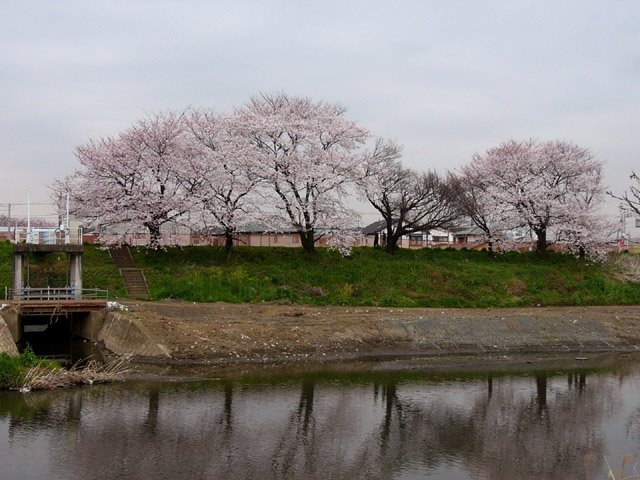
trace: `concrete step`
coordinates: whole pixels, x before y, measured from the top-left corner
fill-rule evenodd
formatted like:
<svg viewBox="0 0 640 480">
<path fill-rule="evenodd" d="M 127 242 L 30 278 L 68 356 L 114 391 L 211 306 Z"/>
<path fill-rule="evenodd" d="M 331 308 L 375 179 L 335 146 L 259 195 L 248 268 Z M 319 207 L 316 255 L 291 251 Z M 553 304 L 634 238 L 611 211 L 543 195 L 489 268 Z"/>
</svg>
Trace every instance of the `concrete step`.
<svg viewBox="0 0 640 480">
<path fill-rule="evenodd" d="M 150 296 L 147 283 L 142 269 L 130 268 L 121 268 L 120 271 L 122 279 L 128 296 L 139 298 L 149 298 Z"/>
<path fill-rule="evenodd" d="M 122 247 L 118 247 L 110 248 L 109 252 L 114 263 L 118 268 L 135 268 L 135 266 L 128 247 L 123 245 Z"/>
<path fill-rule="evenodd" d="M 142 269 L 135 268 L 135 265 L 129 249 L 127 246 L 110 248 L 109 252 L 113 262 L 118 267 L 128 296 L 136 298 L 148 299 L 150 296 L 147 283 Z"/>
<path fill-rule="evenodd" d="M 147 283 L 142 269 L 135 268 L 135 265 L 129 249 L 127 246 L 110 248 L 109 252 L 113 262 L 118 267 L 128 296 L 136 298 L 148 299 L 150 296 Z"/>
</svg>

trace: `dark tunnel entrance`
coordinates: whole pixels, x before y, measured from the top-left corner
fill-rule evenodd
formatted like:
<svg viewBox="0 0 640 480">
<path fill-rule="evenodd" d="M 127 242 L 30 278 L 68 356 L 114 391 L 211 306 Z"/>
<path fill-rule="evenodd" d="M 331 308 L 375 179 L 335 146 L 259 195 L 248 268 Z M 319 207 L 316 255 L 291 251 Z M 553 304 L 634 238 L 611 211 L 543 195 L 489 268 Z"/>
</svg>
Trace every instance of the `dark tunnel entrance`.
<svg viewBox="0 0 640 480">
<path fill-rule="evenodd" d="M 88 320 L 89 312 L 75 312 L 63 314 L 36 314 L 22 315 L 21 321 L 22 327 L 22 333 L 21 338 L 17 345 L 21 353 L 28 347 L 32 349 L 36 356 L 56 360 L 68 366 L 77 364 L 81 365 L 90 359 L 103 361 L 103 356 L 101 351 L 95 343 L 76 334 L 78 324 Z"/>
</svg>

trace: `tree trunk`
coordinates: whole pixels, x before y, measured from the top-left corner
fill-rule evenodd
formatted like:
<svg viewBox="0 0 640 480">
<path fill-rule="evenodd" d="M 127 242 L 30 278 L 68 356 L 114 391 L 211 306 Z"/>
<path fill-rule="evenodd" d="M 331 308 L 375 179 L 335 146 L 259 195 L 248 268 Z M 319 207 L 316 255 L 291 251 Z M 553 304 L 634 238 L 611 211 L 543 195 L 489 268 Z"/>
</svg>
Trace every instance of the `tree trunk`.
<svg viewBox="0 0 640 480">
<path fill-rule="evenodd" d="M 230 256 L 233 246 L 233 232 L 226 229 L 225 234 L 225 252 L 228 258 Z"/>
<path fill-rule="evenodd" d="M 307 231 L 298 231 L 300 238 L 302 247 L 305 252 L 310 253 L 315 253 L 315 239 L 314 230 L 312 229 Z"/>
<path fill-rule="evenodd" d="M 398 245 L 399 237 L 395 235 L 391 234 L 392 235 L 387 235 L 387 241 L 385 247 L 385 252 L 390 255 L 391 255 L 395 254 L 398 250 Z"/>
<path fill-rule="evenodd" d="M 152 249 L 158 249 L 160 245 L 160 239 L 161 235 L 160 230 L 160 225 L 154 222 L 150 222 L 145 224 L 149 231 L 150 237 L 149 247 Z"/>
<path fill-rule="evenodd" d="M 390 214 L 387 216 L 383 216 L 386 224 L 385 227 L 386 232 L 385 236 L 385 240 L 383 243 L 385 250 L 387 254 L 391 255 L 395 254 L 398 248 L 398 239 L 400 238 L 397 234 L 400 230 L 402 226 L 398 222 L 394 231 L 394 221 Z"/>
<path fill-rule="evenodd" d="M 539 252 L 545 252 L 547 248 L 546 233 L 547 235 L 546 228 L 542 228 L 540 229 L 534 229 L 534 231 L 537 237 L 536 247 L 536 251 Z"/>
<path fill-rule="evenodd" d="M 489 256 L 494 256 L 493 240 L 491 236 L 490 235 L 487 239 L 487 252 Z"/>
</svg>

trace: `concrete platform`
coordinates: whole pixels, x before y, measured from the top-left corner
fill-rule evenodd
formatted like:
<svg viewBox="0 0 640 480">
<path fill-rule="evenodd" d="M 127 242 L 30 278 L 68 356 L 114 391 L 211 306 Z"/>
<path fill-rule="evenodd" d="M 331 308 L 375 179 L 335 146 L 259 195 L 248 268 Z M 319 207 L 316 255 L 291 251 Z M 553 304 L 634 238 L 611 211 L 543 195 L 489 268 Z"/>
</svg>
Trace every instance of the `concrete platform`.
<svg viewBox="0 0 640 480">
<path fill-rule="evenodd" d="M 15 243 L 13 249 L 15 253 L 50 253 L 57 252 L 75 254 L 83 254 L 83 244 L 44 244 L 22 243 Z"/>
<path fill-rule="evenodd" d="M 59 314 L 81 312 L 88 312 L 101 310 L 107 307 L 107 300 L 71 300 L 35 300 L 13 301 L 6 302 L 10 308 L 14 309 L 18 315 L 28 315 Z"/>
</svg>

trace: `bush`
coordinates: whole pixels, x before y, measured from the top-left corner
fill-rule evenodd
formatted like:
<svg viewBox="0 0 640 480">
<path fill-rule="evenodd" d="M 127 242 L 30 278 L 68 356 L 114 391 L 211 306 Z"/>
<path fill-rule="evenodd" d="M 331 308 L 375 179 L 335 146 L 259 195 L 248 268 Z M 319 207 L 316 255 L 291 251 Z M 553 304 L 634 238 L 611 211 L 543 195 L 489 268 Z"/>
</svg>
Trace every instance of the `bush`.
<svg viewBox="0 0 640 480">
<path fill-rule="evenodd" d="M 57 370 L 61 368 L 60 363 L 50 360 L 37 358 L 31 347 L 27 346 L 21 355 L 17 357 L 10 356 L 5 353 L 0 354 L 0 389 L 16 389 L 22 387 L 29 372 L 36 367 L 48 370 Z"/>
<path fill-rule="evenodd" d="M 5 389 L 19 387 L 24 379 L 24 371 L 21 357 L 12 357 L 3 352 L 0 356 L 0 388 Z"/>
<path fill-rule="evenodd" d="M 38 359 L 33 351 L 29 345 L 27 345 L 22 353 L 19 358 L 20 360 L 20 364 L 24 367 L 28 368 L 35 367 L 39 363 Z"/>
</svg>

